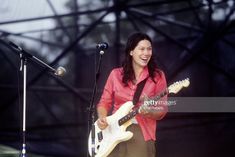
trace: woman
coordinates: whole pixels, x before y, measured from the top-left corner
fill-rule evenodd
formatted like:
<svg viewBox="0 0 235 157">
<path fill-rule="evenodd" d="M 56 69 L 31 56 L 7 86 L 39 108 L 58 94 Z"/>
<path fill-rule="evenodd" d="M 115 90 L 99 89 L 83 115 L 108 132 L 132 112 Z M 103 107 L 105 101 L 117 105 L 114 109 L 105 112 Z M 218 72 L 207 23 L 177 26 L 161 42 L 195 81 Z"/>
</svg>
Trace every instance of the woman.
<svg viewBox="0 0 235 157">
<path fill-rule="evenodd" d="M 133 33 L 128 39 L 125 50 L 125 59 L 122 67 L 120 68 L 113 69 L 109 76 L 103 91 L 103 93 L 97 107 L 98 118 L 97 123 L 100 129 L 104 129 L 109 126 L 105 118 L 110 114 L 108 114 L 112 108 L 112 114 L 119 109 L 119 107 L 128 101 L 132 101 L 136 89 L 138 84 L 142 81 L 147 78 L 147 80 L 141 94 L 139 101 L 135 106 L 136 107 L 140 106 L 143 102 L 144 96 L 153 97 L 157 95 L 163 91 L 166 87 L 166 82 L 165 77 L 163 72 L 156 68 L 156 65 L 153 58 L 152 46 L 152 42 L 149 36 L 145 34 L 141 33 Z M 142 109 L 139 115 L 138 113 L 133 120 L 133 124 L 126 129 L 129 130 L 135 135 L 129 140 L 121 143 L 116 146 L 109 156 L 110 157 L 155 157 L 156 152 L 155 149 L 155 144 L 156 136 L 155 138 L 156 128 L 156 120 L 160 120 L 165 116 L 166 110 L 162 111 Z"/>
</svg>

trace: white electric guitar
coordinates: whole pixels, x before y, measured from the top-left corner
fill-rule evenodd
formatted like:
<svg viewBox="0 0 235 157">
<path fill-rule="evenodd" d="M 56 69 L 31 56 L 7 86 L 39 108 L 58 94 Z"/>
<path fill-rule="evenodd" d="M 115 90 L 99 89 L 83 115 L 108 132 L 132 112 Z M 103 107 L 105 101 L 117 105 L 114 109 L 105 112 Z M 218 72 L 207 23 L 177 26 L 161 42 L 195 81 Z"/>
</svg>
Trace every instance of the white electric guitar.
<svg viewBox="0 0 235 157">
<path fill-rule="evenodd" d="M 147 107 L 143 105 L 142 105 L 138 108 L 132 109 L 134 106 L 132 102 L 133 101 L 129 101 L 125 103 L 112 115 L 107 117 L 106 118 L 108 125 L 108 127 L 107 127 L 103 130 L 100 129 L 97 124 L 97 120 L 94 124 L 94 131 L 90 133 L 88 141 L 88 149 L 90 156 L 99 157 L 104 157 L 108 156 L 115 147 L 115 146 L 121 142 L 129 140 L 133 135 L 133 133 L 129 131 L 125 131 L 127 127 L 132 124 L 131 119 L 140 112 L 142 107 Z M 169 93 L 173 93 L 175 94 L 179 92 L 183 87 L 188 87 L 190 83 L 188 78 L 186 79 L 181 81 L 175 82 L 175 83 L 171 85 L 160 94 L 153 98 L 153 100 L 157 101 L 158 100 Z M 92 136 L 94 137 L 92 142 Z"/>
</svg>

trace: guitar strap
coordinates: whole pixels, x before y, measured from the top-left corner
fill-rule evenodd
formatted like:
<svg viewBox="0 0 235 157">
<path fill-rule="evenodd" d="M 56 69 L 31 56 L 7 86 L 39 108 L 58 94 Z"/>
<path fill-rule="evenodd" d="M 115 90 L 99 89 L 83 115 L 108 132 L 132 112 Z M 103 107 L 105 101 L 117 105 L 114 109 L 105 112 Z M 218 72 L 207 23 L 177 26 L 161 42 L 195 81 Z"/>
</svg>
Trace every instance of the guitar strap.
<svg viewBox="0 0 235 157">
<path fill-rule="evenodd" d="M 135 106 L 139 100 L 139 98 L 141 94 L 146 82 L 148 78 L 149 77 L 146 78 L 138 84 L 136 90 L 134 94 L 133 99 L 132 101 Z"/>
</svg>

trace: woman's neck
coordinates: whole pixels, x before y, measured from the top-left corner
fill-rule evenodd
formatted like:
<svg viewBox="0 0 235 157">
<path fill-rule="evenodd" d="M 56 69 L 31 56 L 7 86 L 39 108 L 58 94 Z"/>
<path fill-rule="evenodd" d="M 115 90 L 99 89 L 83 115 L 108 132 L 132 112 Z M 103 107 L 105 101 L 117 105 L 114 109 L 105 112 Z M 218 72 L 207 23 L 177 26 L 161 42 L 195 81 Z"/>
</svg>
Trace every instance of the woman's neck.
<svg viewBox="0 0 235 157">
<path fill-rule="evenodd" d="M 133 68 L 135 76 L 135 81 L 138 81 L 141 73 L 143 71 L 144 67 L 137 66 L 133 65 Z"/>
</svg>

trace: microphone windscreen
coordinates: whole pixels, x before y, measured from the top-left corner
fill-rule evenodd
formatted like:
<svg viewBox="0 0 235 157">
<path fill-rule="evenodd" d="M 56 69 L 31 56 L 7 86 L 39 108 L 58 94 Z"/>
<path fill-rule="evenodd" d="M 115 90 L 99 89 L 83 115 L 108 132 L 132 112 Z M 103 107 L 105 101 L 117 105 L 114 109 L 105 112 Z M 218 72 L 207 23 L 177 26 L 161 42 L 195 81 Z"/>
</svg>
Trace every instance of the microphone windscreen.
<svg viewBox="0 0 235 157">
<path fill-rule="evenodd" d="M 66 69 L 64 67 L 60 66 L 56 69 L 55 74 L 55 75 L 62 76 L 66 73 Z"/>
</svg>

